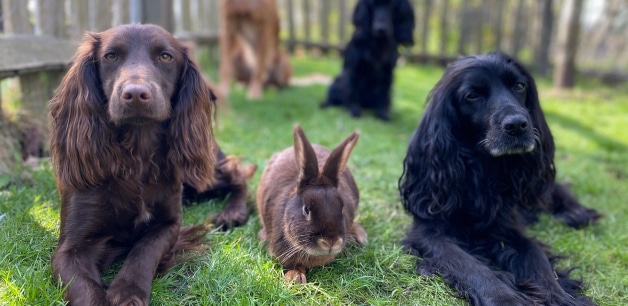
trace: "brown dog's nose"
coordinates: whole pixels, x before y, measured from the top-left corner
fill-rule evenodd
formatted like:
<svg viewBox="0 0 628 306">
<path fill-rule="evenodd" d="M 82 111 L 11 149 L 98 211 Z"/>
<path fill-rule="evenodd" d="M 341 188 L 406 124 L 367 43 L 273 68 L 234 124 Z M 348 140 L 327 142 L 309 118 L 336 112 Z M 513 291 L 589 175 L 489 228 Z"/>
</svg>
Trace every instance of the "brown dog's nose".
<svg viewBox="0 0 628 306">
<path fill-rule="evenodd" d="M 133 85 L 128 85 L 124 87 L 122 94 L 122 100 L 127 103 L 136 103 L 138 102 L 143 103 L 147 103 L 152 101 L 152 96 L 150 90 L 147 86 L 143 85 L 131 84 Z"/>
</svg>

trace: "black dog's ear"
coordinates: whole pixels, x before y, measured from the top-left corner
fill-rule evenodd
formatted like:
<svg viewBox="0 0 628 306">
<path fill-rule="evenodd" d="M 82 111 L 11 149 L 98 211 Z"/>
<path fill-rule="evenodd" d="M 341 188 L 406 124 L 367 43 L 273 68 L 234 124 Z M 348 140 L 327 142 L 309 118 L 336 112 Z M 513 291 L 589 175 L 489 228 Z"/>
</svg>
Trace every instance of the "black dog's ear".
<svg viewBox="0 0 628 306">
<path fill-rule="evenodd" d="M 396 3 L 393 15 L 393 19 L 395 23 L 394 28 L 394 33 L 396 41 L 400 44 L 406 46 L 411 46 L 414 44 L 413 31 L 415 27 L 415 21 L 414 10 L 411 4 L 408 0 L 395 0 L 398 2 Z"/>
<path fill-rule="evenodd" d="M 530 114 L 534 126 L 538 132 L 538 134 L 542 151 L 541 154 L 542 166 L 544 174 L 543 175 L 546 179 L 547 182 L 553 182 L 555 178 L 554 156 L 555 148 L 552 134 L 547 123 L 541 107 L 537 88 L 534 79 L 524 66 L 515 60 L 511 59 L 519 71 L 525 75 L 528 80 L 526 96 L 526 107 Z"/>
<path fill-rule="evenodd" d="M 362 29 L 360 28 L 369 29 L 370 27 L 371 20 L 372 18 L 371 13 L 369 9 L 368 0 L 360 0 L 356 5 L 354 11 L 353 10 L 352 22 L 356 29 L 357 30 Z"/>
<path fill-rule="evenodd" d="M 402 202 L 405 209 L 413 215 L 427 219 L 432 218 L 437 214 L 447 214 L 460 203 L 461 188 L 464 188 L 465 167 L 460 156 L 459 144 L 453 134 L 451 124 L 457 121 L 456 112 L 453 105 L 454 89 L 448 80 L 444 78 L 437 84 L 428 97 L 429 103 L 421 121 L 410 142 L 403 166 L 403 173 L 398 183 Z"/>
</svg>

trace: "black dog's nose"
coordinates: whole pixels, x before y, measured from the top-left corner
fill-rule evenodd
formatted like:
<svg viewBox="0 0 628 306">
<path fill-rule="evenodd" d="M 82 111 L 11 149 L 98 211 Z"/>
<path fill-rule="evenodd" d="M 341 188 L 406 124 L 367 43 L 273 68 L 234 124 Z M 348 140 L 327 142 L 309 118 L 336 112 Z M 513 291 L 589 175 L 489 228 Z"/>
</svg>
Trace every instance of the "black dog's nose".
<svg viewBox="0 0 628 306">
<path fill-rule="evenodd" d="M 152 96 L 150 90 L 147 86 L 143 85 L 131 84 L 133 85 L 128 85 L 124 87 L 122 94 L 122 100 L 127 103 L 135 103 L 139 102 L 142 103 L 146 103 L 151 102 Z"/>
<path fill-rule="evenodd" d="M 373 33 L 377 36 L 382 36 L 386 34 L 388 29 L 387 23 L 383 22 L 375 22 L 372 27 Z"/>
<path fill-rule="evenodd" d="M 505 118 L 502 122 L 502 128 L 510 135 L 516 136 L 524 133 L 527 129 L 528 125 L 528 121 L 526 117 L 522 115 L 513 115 Z"/>
</svg>

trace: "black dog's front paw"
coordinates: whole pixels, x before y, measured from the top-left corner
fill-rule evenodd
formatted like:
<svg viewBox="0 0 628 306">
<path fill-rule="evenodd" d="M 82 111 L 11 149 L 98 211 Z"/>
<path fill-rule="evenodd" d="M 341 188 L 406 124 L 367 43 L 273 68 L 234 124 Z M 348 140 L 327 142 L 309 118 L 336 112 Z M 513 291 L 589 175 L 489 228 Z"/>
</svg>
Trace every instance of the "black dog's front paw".
<svg viewBox="0 0 628 306">
<path fill-rule="evenodd" d="M 376 117 L 381 120 L 385 122 L 389 122 L 390 120 L 390 114 L 389 116 L 388 112 L 381 111 L 376 113 Z"/>
<path fill-rule="evenodd" d="M 359 118 L 363 115 L 362 114 L 361 110 L 357 107 L 351 107 L 349 110 L 350 113 L 353 118 Z"/>
<path fill-rule="evenodd" d="M 594 223 L 603 216 L 597 210 L 580 205 L 571 209 L 560 212 L 555 213 L 554 217 L 561 220 L 571 227 L 576 229 L 585 227 Z"/>
<path fill-rule="evenodd" d="M 324 101 L 319 104 L 319 108 L 327 108 L 332 106 L 332 104 L 328 101 L 330 100 L 326 100 Z"/>
</svg>

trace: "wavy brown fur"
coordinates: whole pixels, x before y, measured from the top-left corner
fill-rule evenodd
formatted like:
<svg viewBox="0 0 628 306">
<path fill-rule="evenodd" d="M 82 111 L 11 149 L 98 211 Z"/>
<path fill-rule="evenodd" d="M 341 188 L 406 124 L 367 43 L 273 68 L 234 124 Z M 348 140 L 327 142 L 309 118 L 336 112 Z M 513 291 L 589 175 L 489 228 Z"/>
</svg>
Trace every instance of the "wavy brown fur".
<svg viewBox="0 0 628 306">
<path fill-rule="evenodd" d="M 202 226 L 180 228 L 182 183 L 186 182 L 201 190 L 213 182 L 214 165 L 212 123 L 214 100 L 197 67 L 189 58 L 184 47 L 167 31 L 155 25 L 124 25 L 99 33 L 88 33 L 76 54 L 74 62 L 50 104 L 52 121 L 51 156 L 61 200 L 61 224 L 59 241 L 52 259 L 53 277 L 67 287 L 64 294 L 70 305 L 148 304 L 151 284 L 158 268 L 162 272 L 177 261 L 176 254 L 197 248 L 206 231 Z M 124 263 L 107 289 L 99 277 L 117 259 L 124 259 Z"/>
</svg>

